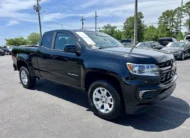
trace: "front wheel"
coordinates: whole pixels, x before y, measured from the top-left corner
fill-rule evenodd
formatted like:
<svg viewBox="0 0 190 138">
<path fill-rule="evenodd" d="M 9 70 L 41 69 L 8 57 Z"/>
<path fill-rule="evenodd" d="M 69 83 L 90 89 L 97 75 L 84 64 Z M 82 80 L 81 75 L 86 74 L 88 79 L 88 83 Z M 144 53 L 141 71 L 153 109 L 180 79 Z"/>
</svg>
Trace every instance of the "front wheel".
<svg viewBox="0 0 190 138">
<path fill-rule="evenodd" d="M 89 103 L 91 107 L 95 114 L 101 118 L 108 120 L 111 120 L 117 118 L 121 115 L 122 111 L 121 97 L 120 96 L 115 87 L 109 83 L 105 81 L 95 81 L 90 87 L 88 94 Z"/>
<path fill-rule="evenodd" d="M 36 83 L 36 78 L 32 76 L 31 75 L 26 67 L 21 67 L 19 71 L 20 80 L 24 88 L 30 89 L 34 87 Z"/>
</svg>

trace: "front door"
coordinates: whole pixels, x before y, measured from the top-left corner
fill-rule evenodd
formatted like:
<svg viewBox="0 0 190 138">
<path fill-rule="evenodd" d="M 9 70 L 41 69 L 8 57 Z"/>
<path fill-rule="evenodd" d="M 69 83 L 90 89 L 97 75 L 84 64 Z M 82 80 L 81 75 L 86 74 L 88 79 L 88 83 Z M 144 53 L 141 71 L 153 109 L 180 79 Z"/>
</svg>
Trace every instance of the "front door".
<svg viewBox="0 0 190 138">
<path fill-rule="evenodd" d="M 61 32 L 56 34 L 55 42 L 54 47 L 51 52 L 50 55 L 51 59 L 50 60 L 50 68 L 51 76 L 52 80 L 68 85 L 76 86 L 77 87 L 81 87 L 81 61 L 80 56 L 78 56 L 74 53 L 68 53 L 64 52 L 64 46 L 69 44 L 76 45 L 77 45 L 77 40 L 70 34 L 66 32 Z"/>
</svg>

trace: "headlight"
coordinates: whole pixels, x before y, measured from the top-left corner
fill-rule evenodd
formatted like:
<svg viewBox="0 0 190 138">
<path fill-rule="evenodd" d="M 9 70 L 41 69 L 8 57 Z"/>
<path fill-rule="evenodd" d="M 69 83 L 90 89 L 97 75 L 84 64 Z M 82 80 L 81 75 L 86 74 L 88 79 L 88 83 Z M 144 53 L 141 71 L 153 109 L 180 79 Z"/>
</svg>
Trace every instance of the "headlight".
<svg viewBox="0 0 190 138">
<path fill-rule="evenodd" d="M 153 64 L 139 64 L 127 63 L 127 66 L 130 72 L 133 74 L 145 76 L 160 76 L 159 70 L 157 66 Z"/>
</svg>

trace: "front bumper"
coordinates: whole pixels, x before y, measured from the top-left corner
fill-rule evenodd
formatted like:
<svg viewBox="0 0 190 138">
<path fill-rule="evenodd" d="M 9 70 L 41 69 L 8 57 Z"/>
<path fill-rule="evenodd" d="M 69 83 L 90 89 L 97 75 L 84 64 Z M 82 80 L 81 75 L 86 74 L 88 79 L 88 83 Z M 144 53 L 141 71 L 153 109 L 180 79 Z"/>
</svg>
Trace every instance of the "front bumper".
<svg viewBox="0 0 190 138">
<path fill-rule="evenodd" d="M 175 75 L 172 80 L 168 83 L 167 84 L 153 85 L 140 86 L 140 85 L 131 86 L 125 85 L 123 88 L 123 93 L 125 106 L 125 110 L 127 114 L 139 114 L 144 112 L 150 108 L 153 104 L 162 100 L 168 97 L 172 94 L 176 87 L 177 75 Z M 141 92 L 145 92 L 145 91 L 149 92 L 143 98 Z M 152 92 L 153 94 L 150 93 Z"/>
</svg>

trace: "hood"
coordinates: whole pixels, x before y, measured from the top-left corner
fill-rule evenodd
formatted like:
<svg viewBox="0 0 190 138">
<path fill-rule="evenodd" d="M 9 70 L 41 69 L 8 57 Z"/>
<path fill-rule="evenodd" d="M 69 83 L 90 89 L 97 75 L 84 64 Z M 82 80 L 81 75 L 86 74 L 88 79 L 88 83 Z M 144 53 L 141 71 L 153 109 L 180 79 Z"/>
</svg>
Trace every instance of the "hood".
<svg viewBox="0 0 190 138">
<path fill-rule="evenodd" d="M 183 51 L 185 49 L 182 47 L 166 47 L 161 50 L 164 50 L 168 52 L 171 53 L 179 51 Z"/>
<path fill-rule="evenodd" d="M 137 48 L 133 49 L 132 53 L 130 54 L 129 55 L 131 48 L 128 48 L 118 47 L 116 48 L 111 48 L 103 49 L 100 51 L 107 52 L 108 52 L 112 54 L 118 55 L 126 58 L 127 57 L 137 58 L 141 59 L 142 62 L 142 59 L 150 59 L 150 58 L 155 60 L 157 63 L 161 63 L 174 58 L 173 55 L 168 53 L 168 52 L 156 50 L 148 49 L 143 49 Z"/>
</svg>

